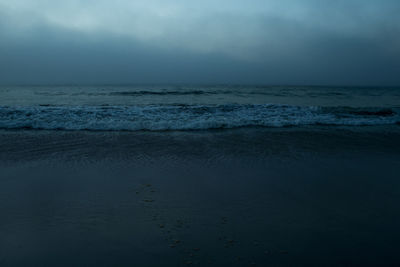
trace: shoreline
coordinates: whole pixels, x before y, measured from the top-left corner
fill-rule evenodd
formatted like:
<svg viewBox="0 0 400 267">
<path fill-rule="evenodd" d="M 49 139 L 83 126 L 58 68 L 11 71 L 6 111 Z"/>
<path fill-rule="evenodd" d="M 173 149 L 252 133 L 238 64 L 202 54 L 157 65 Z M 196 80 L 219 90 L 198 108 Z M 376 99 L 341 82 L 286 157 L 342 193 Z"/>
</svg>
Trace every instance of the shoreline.
<svg viewBox="0 0 400 267">
<path fill-rule="evenodd" d="M 55 155 L 75 157 L 78 161 L 81 154 L 89 157 L 111 159 L 115 156 L 118 161 L 122 157 L 128 158 L 143 155 L 154 157 L 161 155 L 173 155 L 179 158 L 207 158 L 211 155 L 227 156 L 231 158 L 250 157 L 261 159 L 283 156 L 290 158 L 294 155 L 301 154 L 317 154 L 323 156 L 347 154 L 379 153 L 398 156 L 400 152 L 400 126 L 331 127 L 318 126 L 311 127 L 263 128 L 247 128 L 220 130 L 196 131 L 167 131 L 163 132 L 143 131 L 66 131 L 36 130 L 0 130 L 0 161 L 18 161 L 50 159 Z"/>
</svg>

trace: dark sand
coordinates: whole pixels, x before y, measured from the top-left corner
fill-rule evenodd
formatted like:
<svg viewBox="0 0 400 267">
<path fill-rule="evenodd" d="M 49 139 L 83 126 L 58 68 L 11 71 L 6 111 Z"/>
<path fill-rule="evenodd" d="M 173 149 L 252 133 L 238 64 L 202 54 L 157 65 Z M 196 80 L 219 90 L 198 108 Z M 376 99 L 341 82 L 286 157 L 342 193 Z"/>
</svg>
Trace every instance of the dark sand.
<svg viewBox="0 0 400 267">
<path fill-rule="evenodd" d="M 139 133 L 128 132 L 0 131 L 0 266 L 400 266 L 400 260 L 400 127 L 337 129 L 312 127 L 297 129 L 241 129 L 228 131 Z"/>
</svg>

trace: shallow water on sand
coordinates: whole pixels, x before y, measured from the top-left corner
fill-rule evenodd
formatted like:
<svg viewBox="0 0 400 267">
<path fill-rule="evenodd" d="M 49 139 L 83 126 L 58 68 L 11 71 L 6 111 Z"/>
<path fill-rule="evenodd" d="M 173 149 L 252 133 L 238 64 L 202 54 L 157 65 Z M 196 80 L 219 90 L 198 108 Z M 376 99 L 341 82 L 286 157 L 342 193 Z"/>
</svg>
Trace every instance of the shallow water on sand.
<svg viewBox="0 0 400 267">
<path fill-rule="evenodd" d="M 267 266 L 337 266 L 396 265 L 400 263 L 398 253 L 400 237 L 398 204 L 400 199 L 398 174 L 400 170 L 400 133 L 397 127 L 328 130 L 321 128 L 278 129 L 243 129 L 227 131 L 152 133 L 148 132 L 94 132 L 0 131 L 0 214 L 0 264 L 6 266 L 89 266 Z"/>
</svg>

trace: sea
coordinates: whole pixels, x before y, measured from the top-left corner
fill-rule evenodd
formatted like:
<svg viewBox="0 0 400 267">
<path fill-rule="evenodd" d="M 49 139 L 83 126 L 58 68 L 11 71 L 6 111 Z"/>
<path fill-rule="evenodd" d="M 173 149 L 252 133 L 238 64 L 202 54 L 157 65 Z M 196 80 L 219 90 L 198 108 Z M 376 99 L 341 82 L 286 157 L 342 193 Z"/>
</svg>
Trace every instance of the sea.
<svg viewBox="0 0 400 267">
<path fill-rule="evenodd" d="M 224 85 L 136 85 L 105 86 L 0 86 L 0 129 L 77 130 L 104 131 L 152 131 L 229 129 L 251 127 L 283 127 L 324 125 L 328 127 L 345 126 L 395 125 L 400 123 L 400 88 L 390 87 L 329 87 L 307 86 L 258 86 Z"/>
</svg>

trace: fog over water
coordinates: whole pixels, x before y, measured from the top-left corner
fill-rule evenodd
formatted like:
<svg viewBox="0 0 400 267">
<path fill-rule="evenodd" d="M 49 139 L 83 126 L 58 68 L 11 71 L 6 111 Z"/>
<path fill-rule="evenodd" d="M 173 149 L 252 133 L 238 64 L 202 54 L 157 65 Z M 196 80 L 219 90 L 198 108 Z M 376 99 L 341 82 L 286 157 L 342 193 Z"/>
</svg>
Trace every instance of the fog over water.
<svg viewBox="0 0 400 267">
<path fill-rule="evenodd" d="M 289 0 L 278 1 L 266 0 L 241 1 L 235 0 L 204 1 L 160 0 L 138 1 L 119 0 L 110 2 L 103 0 L 94 1 L 0 0 L 0 84 L 69 83 L 232 83 L 355 85 L 399 85 L 400 59 L 400 2 L 396 0 L 351 0 L 327 1 L 305 0 L 301 1 Z"/>
</svg>

